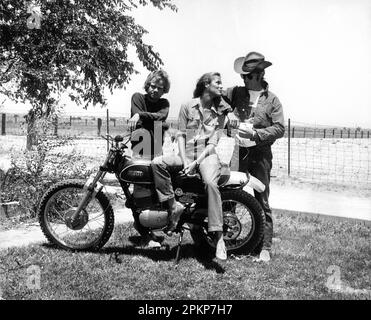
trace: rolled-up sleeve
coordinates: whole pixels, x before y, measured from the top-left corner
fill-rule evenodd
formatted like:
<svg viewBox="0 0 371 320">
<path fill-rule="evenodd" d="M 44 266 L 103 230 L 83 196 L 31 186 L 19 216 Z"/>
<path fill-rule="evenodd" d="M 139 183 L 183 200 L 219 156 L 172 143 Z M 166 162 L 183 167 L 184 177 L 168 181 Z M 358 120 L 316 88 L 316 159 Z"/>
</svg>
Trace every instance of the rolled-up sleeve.
<svg viewBox="0 0 371 320">
<path fill-rule="evenodd" d="M 221 130 L 220 129 L 216 129 L 213 134 L 212 134 L 208 140 L 207 145 L 209 145 L 210 144 L 215 146 L 215 148 L 218 144 L 218 142 L 220 138 L 220 134 Z"/>
<path fill-rule="evenodd" d="M 179 112 L 178 123 L 179 124 L 178 131 L 176 136 L 184 136 L 186 135 L 186 131 L 188 118 L 187 105 L 183 104 L 182 104 Z"/>
</svg>

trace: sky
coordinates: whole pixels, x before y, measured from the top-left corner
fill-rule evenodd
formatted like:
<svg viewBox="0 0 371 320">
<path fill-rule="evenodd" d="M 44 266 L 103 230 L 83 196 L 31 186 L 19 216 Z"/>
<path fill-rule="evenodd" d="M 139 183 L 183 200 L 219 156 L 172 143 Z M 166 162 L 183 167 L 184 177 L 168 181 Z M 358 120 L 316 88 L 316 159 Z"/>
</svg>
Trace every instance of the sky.
<svg viewBox="0 0 371 320">
<path fill-rule="evenodd" d="M 178 13 L 167 9 L 161 11 L 150 6 L 133 11 L 136 21 L 150 32 L 143 38 L 158 51 L 164 63 L 163 68 L 168 72 L 171 82 L 170 92 L 163 96 L 170 101 L 170 109 L 169 118 L 177 118 L 181 103 L 190 99 L 197 80 L 204 72 L 217 71 L 221 73 L 224 87 L 243 85 L 242 79 L 233 69 L 234 60 L 252 51 L 261 52 L 273 65 L 266 70 L 266 79 L 269 83 L 270 90 L 277 95 L 283 106 L 286 122 L 289 117 L 292 123 L 311 125 L 323 125 L 371 128 L 371 0 L 173 0 L 178 8 Z M 133 50 L 129 54 L 134 60 L 139 74 L 132 77 L 131 83 L 124 89 L 107 96 L 110 114 L 128 117 L 130 112 L 130 97 L 135 92 L 143 92 L 143 85 L 149 71 L 142 67 Z M 72 103 L 68 103 L 65 111 L 70 114 L 81 113 Z M 107 112 L 96 107 L 84 113 L 97 114 Z"/>
</svg>

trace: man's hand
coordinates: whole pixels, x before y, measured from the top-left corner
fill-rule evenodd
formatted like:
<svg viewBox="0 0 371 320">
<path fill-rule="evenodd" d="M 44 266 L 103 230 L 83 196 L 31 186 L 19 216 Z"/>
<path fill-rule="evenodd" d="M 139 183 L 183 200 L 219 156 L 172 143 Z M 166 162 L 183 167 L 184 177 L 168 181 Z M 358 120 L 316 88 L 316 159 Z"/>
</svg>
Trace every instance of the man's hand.
<svg viewBox="0 0 371 320">
<path fill-rule="evenodd" d="M 251 139 L 254 137 L 255 131 L 251 128 L 247 128 L 249 127 L 243 129 L 239 129 L 238 131 L 238 135 L 239 133 L 240 138 Z"/>
<path fill-rule="evenodd" d="M 138 113 L 135 113 L 133 117 L 129 119 L 128 124 L 131 131 L 135 130 L 137 122 L 139 121 L 140 117 Z"/>
</svg>

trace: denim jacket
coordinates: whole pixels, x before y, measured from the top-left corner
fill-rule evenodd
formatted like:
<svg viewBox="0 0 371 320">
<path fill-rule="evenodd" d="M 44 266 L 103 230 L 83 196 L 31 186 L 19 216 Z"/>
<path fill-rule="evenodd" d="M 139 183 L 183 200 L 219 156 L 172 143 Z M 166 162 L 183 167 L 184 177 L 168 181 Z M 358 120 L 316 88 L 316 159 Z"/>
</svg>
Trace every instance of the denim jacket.
<svg viewBox="0 0 371 320">
<path fill-rule="evenodd" d="M 250 96 L 248 90 L 244 87 L 235 86 L 227 89 L 224 99 L 231 105 L 234 115 L 242 122 L 248 121 L 253 123 L 253 127 L 256 131 L 258 136 L 256 140 L 257 146 L 262 145 L 272 145 L 276 139 L 283 137 L 285 131 L 283 109 L 281 104 L 277 96 L 268 90 L 268 84 L 265 82 L 264 89 L 259 98 L 256 108 L 249 107 Z"/>
</svg>

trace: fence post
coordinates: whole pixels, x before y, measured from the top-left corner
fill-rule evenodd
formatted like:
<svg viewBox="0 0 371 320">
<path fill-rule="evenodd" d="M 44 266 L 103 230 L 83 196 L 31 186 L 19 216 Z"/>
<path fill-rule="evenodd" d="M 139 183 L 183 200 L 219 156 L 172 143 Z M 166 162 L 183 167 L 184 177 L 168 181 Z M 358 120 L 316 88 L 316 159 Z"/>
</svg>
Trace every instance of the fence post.
<svg viewBox="0 0 371 320">
<path fill-rule="evenodd" d="M 1 135 L 6 135 L 6 115 L 4 112 L 2 115 L 2 126 Z"/>
<path fill-rule="evenodd" d="M 333 139 L 335 136 L 335 129 L 333 129 L 332 134 Z"/>
<path fill-rule="evenodd" d="M 107 107 L 106 114 L 106 133 L 108 137 L 109 134 L 109 110 Z M 109 149 L 109 140 L 107 140 L 107 152 Z"/>
<path fill-rule="evenodd" d="M 355 130 L 355 138 L 357 138 L 357 130 Z"/>
<path fill-rule="evenodd" d="M 290 117 L 288 120 L 288 174 L 290 177 L 290 129 L 291 131 Z"/>
<path fill-rule="evenodd" d="M 367 138 L 369 138 L 369 130 L 367 133 Z"/>
<path fill-rule="evenodd" d="M 350 129 L 348 129 L 348 138 L 350 138 Z"/>
<path fill-rule="evenodd" d="M 306 128 L 304 126 L 303 137 L 304 139 L 306 135 Z"/>
<path fill-rule="evenodd" d="M 363 131 L 361 131 L 361 138 L 363 138 Z"/>
<path fill-rule="evenodd" d="M 70 128 L 72 125 L 72 116 L 70 116 Z"/>
<path fill-rule="evenodd" d="M 324 133 L 323 138 L 326 138 L 326 129 L 324 129 Z"/>
<path fill-rule="evenodd" d="M 292 138 L 294 138 L 295 128 L 293 126 L 292 131 Z"/>
<path fill-rule="evenodd" d="M 99 137 L 101 133 L 102 119 L 100 118 L 97 119 L 98 130 L 97 134 Z"/>
<path fill-rule="evenodd" d="M 343 131 L 341 129 L 340 134 L 340 138 L 343 138 Z"/>
</svg>

